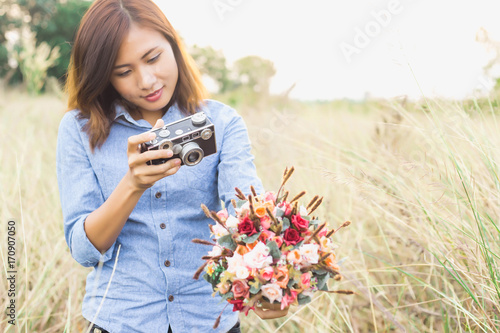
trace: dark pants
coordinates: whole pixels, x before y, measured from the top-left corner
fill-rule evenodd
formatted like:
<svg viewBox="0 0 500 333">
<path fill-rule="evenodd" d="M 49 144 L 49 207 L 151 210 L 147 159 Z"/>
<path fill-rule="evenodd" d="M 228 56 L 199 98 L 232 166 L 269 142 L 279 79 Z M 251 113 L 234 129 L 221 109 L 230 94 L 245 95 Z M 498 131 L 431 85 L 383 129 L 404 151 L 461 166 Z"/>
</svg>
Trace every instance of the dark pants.
<svg viewBox="0 0 500 333">
<path fill-rule="evenodd" d="M 96 325 L 93 325 L 92 329 L 91 329 L 90 333 L 110 333 Z M 240 326 L 240 322 L 238 321 L 235 326 L 234 326 L 226 333 L 241 333 Z M 173 333 L 169 325 L 168 333 Z"/>
</svg>

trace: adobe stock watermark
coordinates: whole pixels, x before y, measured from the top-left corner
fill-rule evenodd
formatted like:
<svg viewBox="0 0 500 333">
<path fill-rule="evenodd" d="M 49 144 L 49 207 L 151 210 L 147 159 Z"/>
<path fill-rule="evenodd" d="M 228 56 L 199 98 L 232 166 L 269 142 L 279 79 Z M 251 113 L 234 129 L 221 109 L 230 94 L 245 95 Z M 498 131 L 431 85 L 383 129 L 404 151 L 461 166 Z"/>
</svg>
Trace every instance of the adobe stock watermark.
<svg viewBox="0 0 500 333">
<path fill-rule="evenodd" d="M 260 150 L 264 148 L 269 148 L 269 147 L 280 133 L 284 133 L 288 127 L 294 123 L 297 119 L 297 115 L 293 113 L 286 110 L 282 110 L 278 111 L 275 109 L 273 109 L 268 119 L 268 126 L 264 126 L 260 127 L 255 139 L 252 145 L 255 150 Z"/>
<path fill-rule="evenodd" d="M 390 0 L 386 9 L 382 9 L 377 11 L 371 11 L 370 15 L 374 18 L 366 23 L 363 28 L 356 26 L 354 30 L 355 34 L 352 42 L 347 42 L 343 41 L 339 46 L 348 64 L 351 63 L 354 55 L 361 53 L 362 50 L 369 46 L 372 41 L 382 32 L 382 29 L 389 26 L 394 16 L 400 14 L 404 9 L 399 0 Z"/>
<path fill-rule="evenodd" d="M 229 12 L 231 12 L 244 1 L 242 0 L 213 0 L 212 4 L 218 16 L 221 21 L 224 21 L 225 17 L 225 15 Z"/>
</svg>

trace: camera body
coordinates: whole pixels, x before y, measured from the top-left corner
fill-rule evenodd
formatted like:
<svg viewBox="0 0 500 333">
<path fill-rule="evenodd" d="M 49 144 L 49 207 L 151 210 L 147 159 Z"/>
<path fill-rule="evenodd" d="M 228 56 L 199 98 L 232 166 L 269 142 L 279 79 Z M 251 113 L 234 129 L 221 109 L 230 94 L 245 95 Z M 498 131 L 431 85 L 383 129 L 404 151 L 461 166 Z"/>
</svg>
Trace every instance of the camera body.
<svg viewBox="0 0 500 333">
<path fill-rule="evenodd" d="M 156 138 L 148 142 L 141 144 L 141 153 L 151 150 L 166 149 L 171 149 L 173 152 L 173 156 L 169 158 L 152 160 L 147 162 L 148 165 L 152 165 L 162 164 L 171 159 L 180 158 L 182 165 L 192 166 L 196 165 L 206 156 L 213 154 L 217 151 L 214 126 L 204 112 L 199 112 L 192 115 L 159 128 L 151 131 L 156 134 Z"/>
</svg>

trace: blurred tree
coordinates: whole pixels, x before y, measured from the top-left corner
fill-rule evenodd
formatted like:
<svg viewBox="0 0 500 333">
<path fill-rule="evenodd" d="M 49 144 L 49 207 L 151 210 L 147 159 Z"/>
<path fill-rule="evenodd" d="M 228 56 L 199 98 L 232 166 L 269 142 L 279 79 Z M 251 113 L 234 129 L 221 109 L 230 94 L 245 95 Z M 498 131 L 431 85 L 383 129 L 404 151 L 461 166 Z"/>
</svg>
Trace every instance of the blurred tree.
<svg viewBox="0 0 500 333">
<path fill-rule="evenodd" d="M 0 0 L 0 76 L 11 78 L 10 83 L 17 83 L 21 77 L 19 67 L 13 69 L 12 60 L 9 65 L 9 55 L 7 51 L 11 47 L 7 47 L 8 42 L 6 37 L 9 32 L 15 31 L 20 35 L 23 27 L 29 26 L 29 29 L 36 33 L 36 46 L 45 43 L 52 48 L 59 47 L 60 58 L 56 66 L 49 69 L 48 74 L 57 78 L 63 83 L 64 77 L 69 61 L 71 46 L 70 42 L 72 41 L 81 17 L 85 11 L 90 5 L 91 1 L 71 0 Z M 19 40 L 19 44 L 16 48 L 22 43 Z"/>
<path fill-rule="evenodd" d="M 208 76 L 217 82 L 218 88 L 218 93 L 223 93 L 234 88 L 235 83 L 229 77 L 230 72 L 226 65 L 226 59 L 221 51 L 214 50 L 212 47 L 200 47 L 196 45 L 190 47 L 189 51 L 196 63 L 201 73 Z"/>
<path fill-rule="evenodd" d="M 239 84 L 247 87 L 251 89 L 262 96 L 268 96 L 271 78 L 276 74 L 276 70 L 272 61 L 255 56 L 247 56 L 236 61 L 233 68 Z"/>
</svg>

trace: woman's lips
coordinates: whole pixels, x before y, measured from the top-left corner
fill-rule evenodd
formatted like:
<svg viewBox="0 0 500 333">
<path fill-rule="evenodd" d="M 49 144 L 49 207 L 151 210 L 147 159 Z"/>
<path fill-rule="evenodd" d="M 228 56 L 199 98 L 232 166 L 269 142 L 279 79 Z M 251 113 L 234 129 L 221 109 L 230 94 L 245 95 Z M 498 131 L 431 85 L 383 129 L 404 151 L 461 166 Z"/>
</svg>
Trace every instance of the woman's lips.
<svg viewBox="0 0 500 333">
<path fill-rule="evenodd" d="M 151 94 L 148 95 L 144 97 L 147 101 L 151 102 L 155 102 L 156 101 L 161 97 L 163 89 L 163 87 L 159 89 Z"/>
</svg>

